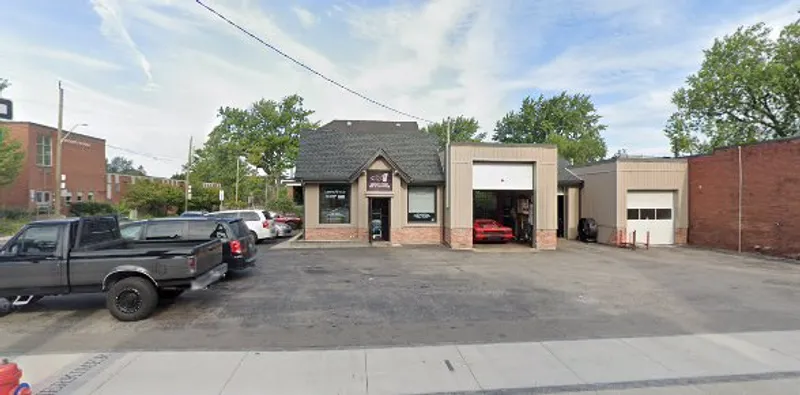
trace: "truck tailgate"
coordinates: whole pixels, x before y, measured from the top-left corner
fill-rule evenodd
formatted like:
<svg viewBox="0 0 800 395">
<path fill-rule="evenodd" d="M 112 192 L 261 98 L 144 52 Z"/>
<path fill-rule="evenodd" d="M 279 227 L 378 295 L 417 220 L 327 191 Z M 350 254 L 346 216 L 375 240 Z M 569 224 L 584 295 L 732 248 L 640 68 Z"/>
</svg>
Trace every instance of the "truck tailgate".
<svg viewBox="0 0 800 395">
<path fill-rule="evenodd" d="M 223 262 L 223 246 L 221 240 L 215 239 L 217 240 L 212 240 L 194 247 L 191 254 L 196 257 L 196 271 L 195 275 L 201 275 L 217 266 Z"/>
</svg>

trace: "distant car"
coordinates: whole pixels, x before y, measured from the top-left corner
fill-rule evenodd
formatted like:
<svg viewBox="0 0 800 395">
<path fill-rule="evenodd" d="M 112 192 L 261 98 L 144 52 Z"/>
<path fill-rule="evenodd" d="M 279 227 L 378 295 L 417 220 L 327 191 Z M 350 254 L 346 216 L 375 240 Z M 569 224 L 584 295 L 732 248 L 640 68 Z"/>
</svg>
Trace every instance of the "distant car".
<svg viewBox="0 0 800 395">
<path fill-rule="evenodd" d="M 509 242 L 514 238 L 512 229 L 502 225 L 496 221 L 491 219 L 475 219 L 473 227 L 473 238 L 474 242 Z"/>
<path fill-rule="evenodd" d="M 276 222 L 281 223 L 285 223 L 292 227 L 292 229 L 298 229 L 302 227 L 302 222 L 303 222 L 301 218 L 293 214 L 280 214 L 269 210 L 270 215 L 274 218 Z"/>
<path fill-rule="evenodd" d="M 241 218 L 247 225 L 255 242 L 261 242 L 268 239 L 273 239 L 277 237 L 278 233 L 275 222 L 269 212 L 255 209 L 247 209 L 243 210 L 230 210 L 215 212 L 208 215 L 223 218 Z"/>
<path fill-rule="evenodd" d="M 181 214 L 180 217 L 204 217 L 209 213 L 206 211 L 186 211 Z"/>
<path fill-rule="evenodd" d="M 222 261 L 228 265 L 229 270 L 236 271 L 246 269 L 255 265 L 256 260 L 257 248 L 248 228 L 242 220 L 237 218 L 192 217 L 184 218 L 174 217 L 145 220 L 128 223 L 120 226 L 120 232 L 123 239 L 133 241 L 138 245 L 148 245 L 154 247 L 167 246 L 190 245 L 209 240 L 220 240 L 223 244 Z"/>
<path fill-rule="evenodd" d="M 280 237 L 288 237 L 293 235 L 293 231 L 294 231 L 293 227 L 288 224 L 289 223 L 276 222 L 277 236 Z"/>
</svg>

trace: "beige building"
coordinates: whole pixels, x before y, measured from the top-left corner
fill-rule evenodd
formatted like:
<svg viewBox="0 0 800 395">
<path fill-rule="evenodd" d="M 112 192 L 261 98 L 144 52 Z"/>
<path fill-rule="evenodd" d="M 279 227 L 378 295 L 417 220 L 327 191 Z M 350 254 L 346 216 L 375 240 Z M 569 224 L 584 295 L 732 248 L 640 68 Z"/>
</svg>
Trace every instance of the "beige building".
<svg viewBox="0 0 800 395">
<path fill-rule="evenodd" d="M 592 218 L 596 221 L 598 229 L 597 242 L 613 244 L 633 242 L 635 233 L 635 243 L 666 244 L 685 244 L 688 225 L 688 167 L 686 159 L 621 157 L 598 162 L 586 166 L 571 168 L 572 172 L 583 180 L 583 187 L 580 192 L 580 218 Z"/>
</svg>

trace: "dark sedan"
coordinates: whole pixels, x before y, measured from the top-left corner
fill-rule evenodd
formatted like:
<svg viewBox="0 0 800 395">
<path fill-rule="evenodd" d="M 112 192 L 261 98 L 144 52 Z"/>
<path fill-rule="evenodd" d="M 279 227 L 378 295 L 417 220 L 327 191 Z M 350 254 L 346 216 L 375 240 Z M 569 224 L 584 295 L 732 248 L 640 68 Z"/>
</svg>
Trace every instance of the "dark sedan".
<svg viewBox="0 0 800 395">
<path fill-rule="evenodd" d="M 176 217 L 145 220 L 128 223 L 120 226 L 122 237 L 137 243 L 160 244 L 166 244 L 170 245 L 215 239 L 223 240 L 223 262 L 227 263 L 229 270 L 243 270 L 255 265 L 257 250 L 246 224 L 240 218 L 188 217 Z"/>
</svg>

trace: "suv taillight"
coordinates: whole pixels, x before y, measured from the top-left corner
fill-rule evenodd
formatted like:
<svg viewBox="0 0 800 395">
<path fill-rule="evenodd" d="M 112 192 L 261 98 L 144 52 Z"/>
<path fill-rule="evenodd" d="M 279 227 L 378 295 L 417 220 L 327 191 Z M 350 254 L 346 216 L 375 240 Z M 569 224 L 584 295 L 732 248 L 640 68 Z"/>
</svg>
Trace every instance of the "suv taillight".
<svg viewBox="0 0 800 395">
<path fill-rule="evenodd" d="M 190 272 L 191 273 L 195 273 L 197 269 L 197 260 L 196 256 L 191 256 L 187 258 L 187 266 Z"/>
<path fill-rule="evenodd" d="M 232 254 L 237 255 L 243 254 L 242 253 L 242 246 L 239 240 L 234 240 L 229 242 L 230 249 Z"/>
<path fill-rule="evenodd" d="M 266 220 L 262 222 L 263 229 L 264 228 L 269 228 L 270 226 L 270 221 L 268 220 Z"/>
</svg>

